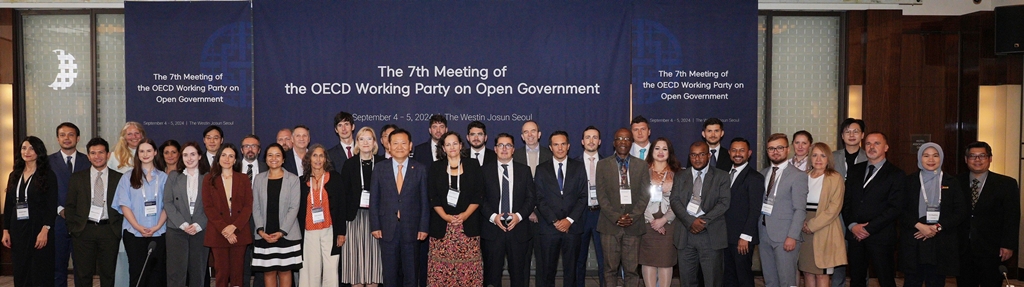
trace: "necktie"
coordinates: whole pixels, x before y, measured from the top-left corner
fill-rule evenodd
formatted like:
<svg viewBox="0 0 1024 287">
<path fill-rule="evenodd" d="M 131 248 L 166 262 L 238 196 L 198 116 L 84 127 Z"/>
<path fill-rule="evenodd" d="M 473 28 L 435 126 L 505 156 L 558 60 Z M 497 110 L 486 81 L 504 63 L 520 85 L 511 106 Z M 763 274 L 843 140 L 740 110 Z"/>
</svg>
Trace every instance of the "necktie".
<svg viewBox="0 0 1024 287">
<path fill-rule="evenodd" d="M 103 183 L 102 179 L 103 177 L 103 173 L 101 170 L 98 174 L 94 183 L 93 192 L 92 205 L 99 206 L 103 206 L 103 202 L 105 198 L 104 196 Z"/>
<path fill-rule="evenodd" d="M 640 148 L 639 158 L 643 159 L 647 159 L 645 157 L 646 148 L 642 148 L 641 150 Z"/>
<path fill-rule="evenodd" d="M 249 163 L 247 167 L 248 167 L 246 174 L 247 175 L 249 180 L 252 181 L 253 173 L 253 164 Z"/>
<path fill-rule="evenodd" d="M 766 193 L 766 196 L 770 196 L 771 193 L 776 183 L 776 178 L 778 167 L 772 167 L 772 170 L 769 182 Z"/>
<path fill-rule="evenodd" d="M 866 185 L 873 174 L 875 170 L 875 166 L 869 164 L 868 167 L 868 171 L 865 178 L 865 182 L 864 184 L 866 187 Z"/>
<path fill-rule="evenodd" d="M 72 160 L 72 158 L 71 156 L 67 156 L 67 158 L 66 163 L 69 171 L 74 172 Z"/>
<path fill-rule="evenodd" d="M 971 182 L 971 186 L 970 186 L 972 193 L 972 209 L 974 208 L 979 198 L 980 194 L 980 181 L 977 179 L 973 179 Z"/>
<path fill-rule="evenodd" d="M 401 194 L 401 192 L 404 180 L 402 172 L 403 168 L 403 164 L 399 164 L 398 167 L 398 172 L 396 175 L 396 186 L 398 190 L 398 193 Z"/>
<path fill-rule="evenodd" d="M 590 185 L 593 186 L 595 185 L 596 177 L 596 157 L 591 157 L 590 156 L 588 166 L 589 164 L 589 172 L 588 177 L 590 180 Z"/>
<path fill-rule="evenodd" d="M 730 184 L 730 188 L 732 184 L 734 184 L 735 179 L 735 175 L 737 171 L 736 168 L 734 168 L 730 170 L 731 185 Z"/>
<path fill-rule="evenodd" d="M 710 166 L 714 167 L 717 166 L 717 160 L 716 151 L 718 150 L 710 150 Z"/>
<path fill-rule="evenodd" d="M 562 169 L 563 163 L 559 163 L 559 165 L 557 173 L 557 178 L 559 186 L 560 192 L 564 189 L 564 175 Z"/>
<path fill-rule="evenodd" d="M 477 159 L 479 158 L 479 156 L 480 153 L 479 152 L 475 152 L 474 155 L 475 156 L 472 158 Z"/>
<path fill-rule="evenodd" d="M 506 214 L 510 213 L 510 202 L 504 202 L 509 201 L 510 187 L 509 177 L 508 170 L 508 164 L 502 164 L 503 171 L 502 174 L 503 175 L 502 180 L 501 190 L 500 211 L 502 214 Z"/>
<path fill-rule="evenodd" d="M 346 148 L 347 154 L 347 158 L 351 158 L 353 155 L 351 150 L 351 146 L 347 147 Z"/>
<path fill-rule="evenodd" d="M 691 199 L 692 202 L 699 202 L 701 197 L 703 181 L 701 175 L 701 171 L 698 171 L 696 176 L 694 179 L 694 184 L 693 193 Z"/>
</svg>

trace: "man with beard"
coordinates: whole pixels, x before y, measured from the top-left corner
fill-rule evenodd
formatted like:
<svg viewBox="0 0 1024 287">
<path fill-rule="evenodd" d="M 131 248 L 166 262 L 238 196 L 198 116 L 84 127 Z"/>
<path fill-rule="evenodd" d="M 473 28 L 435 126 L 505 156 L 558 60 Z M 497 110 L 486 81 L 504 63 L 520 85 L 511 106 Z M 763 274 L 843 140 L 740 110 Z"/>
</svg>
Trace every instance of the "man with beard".
<svg viewBox="0 0 1024 287">
<path fill-rule="evenodd" d="M 680 184 L 673 185 L 670 200 L 672 210 L 683 225 L 690 228 L 676 228 L 674 236 L 675 246 L 677 247 L 681 281 L 683 286 L 698 287 L 698 277 L 702 277 L 706 286 L 723 287 L 723 251 L 727 246 L 727 232 L 723 216 L 729 208 L 731 194 L 729 188 L 730 177 L 726 172 L 713 168 L 709 168 L 709 155 L 707 143 L 698 140 L 690 146 L 689 153 L 690 169 L 678 175 L 677 179 L 681 179 Z M 698 273 L 698 265 L 702 271 Z"/>
<path fill-rule="evenodd" d="M 753 153 L 747 140 L 743 138 L 734 138 L 731 142 L 729 152 L 733 166 L 729 172 L 731 180 L 731 195 L 729 208 L 725 215 L 727 230 L 727 241 L 729 245 L 724 252 L 725 256 L 724 286 L 754 287 L 754 275 L 751 269 L 754 246 L 759 244 L 758 228 L 760 216 L 761 200 L 765 192 L 764 181 L 764 176 L 757 171 L 755 166 L 749 164 L 749 158 Z"/>
<path fill-rule="evenodd" d="M 468 126 L 466 136 L 469 147 L 462 150 L 462 157 L 474 159 L 482 166 L 488 163 L 496 161 L 497 155 L 494 150 L 486 148 L 487 138 L 486 125 L 479 121 L 473 121 Z"/>
<path fill-rule="evenodd" d="M 708 118 L 703 124 L 702 136 L 709 147 L 710 157 L 710 166 L 726 171 L 730 170 L 732 165 L 728 151 L 728 147 L 724 147 L 721 145 L 721 141 L 724 137 L 724 123 L 717 118 Z"/>
<path fill-rule="evenodd" d="M 266 163 L 262 161 L 260 161 L 258 157 L 261 151 L 261 146 L 259 137 L 250 133 L 244 137 L 241 143 L 241 150 L 243 154 L 243 159 L 240 163 L 242 173 L 247 175 L 251 182 L 255 175 L 268 170 Z"/>
<path fill-rule="evenodd" d="M 448 131 L 447 125 L 447 121 L 444 115 L 436 114 L 429 118 L 429 129 L 430 139 L 426 142 L 416 145 L 411 156 L 412 159 L 429 166 L 438 159 L 438 143 L 442 135 Z"/>
<path fill-rule="evenodd" d="M 69 188 L 69 181 L 72 174 L 79 171 L 85 170 L 89 167 L 90 162 L 86 155 L 77 150 L 77 146 L 80 136 L 80 130 L 75 124 L 68 122 L 63 122 L 56 129 L 56 136 L 61 150 L 52 154 L 48 158 L 51 168 L 57 177 L 58 189 L 57 217 L 54 226 L 56 262 L 55 281 L 57 286 L 67 286 L 68 263 L 72 253 L 72 244 L 65 221 L 64 205 L 66 201 Z"/>
<path fill-rule="evenodd" d="M 282 128 L 277 134 L 276 138 L 276 142 L 281 145 L 284 149 L 284 151 L 288 151 L 292 149 L 292 130 L 288 128 Z"/>
<path fill-rule="evenodd" d="M 806 215 L 806 199 L 808 192 L 808 175 L 788 163 L 789 140 L 785 134 L 777 133 L 769 137 L 766 148 L 771 165 L 760 172 L 767 178 L 763 183 L 766 187 L 761 207 L 761 222 L 759 227 L 759 237 L 761 244 L 759 251 L 766 286 L 798 286 L 797 263 L 799 256 L 799 246 L 802 239 L 801 233 Z"/>
</svg>

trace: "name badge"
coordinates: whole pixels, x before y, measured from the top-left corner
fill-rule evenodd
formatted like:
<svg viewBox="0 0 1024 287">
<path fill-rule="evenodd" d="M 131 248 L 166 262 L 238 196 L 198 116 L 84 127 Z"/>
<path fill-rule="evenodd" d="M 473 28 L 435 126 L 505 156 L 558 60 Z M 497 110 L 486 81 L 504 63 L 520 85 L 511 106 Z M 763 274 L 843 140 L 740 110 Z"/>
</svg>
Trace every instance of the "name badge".
<svg viewBox="0 0 1024 287">
<path fill-rule="evenodd" d="M 104 207 L 95 205 L 91 205 L 88 217 L 91 221 L 97 222 L 101 221 L 102 214 L 103 210 Z"/>
<path fill-rule="evenodd" d="M 592 207 L 598 205 L 597 195 L 597 191 L 596 186 L 591 186 L 589 187 L 588 196 L 588 206 Z"/>
<path fill-rule="evenodd" d="M 25 220 L 29 219 L 29 215 L 28 204 L 27 202 L 18 202 L 16 205 L 16 212 L 17 220 Z"/>
<path fill-rule="evenodd" d="M 195 210 L 196 203 L 194 202 L 189 202 L 189 212 L 190 214 L 194 214 Z"/>
<path fill-rule="evenodd" d="M 770 216 L 772 213 L 773 208 L 773 204 L 767 203 L 763 203 L 762 207 L 761 208 L 761 213 L 765 215 Z"/>
<path fill-rule="evenodd" d="M 658 185 L 653 185 L 651 186 L 650 187 L 650 202 L 652 202 L 659 203 L 663 201 L 663 193 L 662 186 Z"/>
<path fill-rule="evenodd" d="M 312 209 L 312 215 L 313 223 L 316 224 L 321 223 L 325 221 L 324 211 L 322 207 L 315 207 L 313 208 Z"/>
<path fill-rule="evenodd" d="M 700 212 L 700 207 L 698 202 L 691 201 L 687 206 L 687 211 L 690 215 L 697 216 Z"/>
<path fill-rule="evenodd" d="M 370 196 L 370 194 L 368 190 L 362 190 L 360 197 L 360 205 L 358 205 L 362 208 L 369 208 Z"/>
<path fill-rule="evenodd" d="M 940 215 L 939 208 L 937 207 L 927 207 L 926 212 L 926 223 L 931 224 L 939 223 L 938 222 Z"/>
<path fill-rule="evenodd" d="M 460 193 L 458 190 L 449 188 L 449 190 L 447 194 L 447 204 L 452 207 L 456 206 L 458 202 Z"/>
<path fill-rule="evenodd" d="M 157 214 L 157 205 L 156 201 L 148 201 L 144 202 L 144 210 L 145 216 L 156 216 Z"/>
<path fill-rule="evenodd" d="M 632 204 L 632 200 L 631 191 L 630 189 L 620 189 L 620 204 Z"/>
</svg>

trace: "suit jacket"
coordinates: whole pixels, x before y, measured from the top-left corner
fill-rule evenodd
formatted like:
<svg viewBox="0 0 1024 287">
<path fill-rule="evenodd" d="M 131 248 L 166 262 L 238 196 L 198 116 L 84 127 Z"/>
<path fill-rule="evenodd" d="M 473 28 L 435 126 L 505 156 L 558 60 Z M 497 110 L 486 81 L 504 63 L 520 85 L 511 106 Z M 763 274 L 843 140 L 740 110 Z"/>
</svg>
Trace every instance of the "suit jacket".
<svg viewBox="0 0 1024 287">
<path fill-rule="evenodd" d="M 258 173 L 253 173 L 254 179 L 256 174 L 264 172 L 269 170 L 269 168 L 264 161 L 258 158 L 257 157 L 255 166 L 258 170 L 257 169 Z M 239 170 L 244 174 L 245 169 L 245 165 L 249 165 L 248 164 L 244 159 L 241 159 L 237 161 L 240 168 Z"/>
<path fill-rule="evenodd" d="M 848 173 L 849 168 L 846 163 L 846 159 L 845 155 L 846 153 L 845 148 L 838 149 L 840 150 L 833 151 L 833 157 L 835 164 L 835 170 L 841 175 L 845 178 Z M 855 165 L 867 161 L 867 157 L 865 152 L 862 147 L 858 152 L 855 161 Z"/>
<path fill-rule="evenodd" d="M 489 148 L 485 148 L 482 156 L 484 157 L 484 163 L 479 165 L 482 166 L 488 163 L 496 162 L 497 158 L 496 152 Z M 471 148 L 466 148 L 462 150 L 462 158 L 473 159 L 472 154 Z M 475 161 L 478 163 L 480 161 Z"/>
<path fill-rule="evenodd" d="M 76 151 L 75 161 L 73 164 L 73 171 L 67 168 L 65 155 L 60 151 L 58 151 L 48 156 L 50 167 L 56 176 L 58 189 L 57 198 L 57 206 L 64 206 L 67 201 L 67 196 L 69 189 L 69 181 L 72 174 L 90 168 L 91 164 L 88 160 L 87 155 Z M 55 220 L 57 224 L 61 224 L 66 220 L 58 216 Z M 65 212 L 65 218 L 67 215 Z"/>
<path fill-rule="evenodd" d="M 809 230 L 814 234 L 812 243 L 815 265 L 822 269 L 847 264 L 846 242 L 844 236 L 844 230 L 839 215 L 842 209 L 845 192 L 845 184 L 841 174 L 836 173 L 831 175 L 824 175 L 816 213 L 814 217 L 806 219 L 806 224 Z"/>
<path fill-rule="evenodd" d="M 5 199 L 4 211 L 3 215 L 4 219 L 3 229 L 11 231 L 11 237 L 19 237 L 21 232 L 33 233 L 32 237 L 40 231 L 44 225 L 53 227 L 57 216 L 56 211 L 58 186 L 56 176 L 51 169 L 46 169 L 44 177 L 37 176 L 33 176 L 26 189 L 28 207 L 29 211 L 29 219 L 25 222 L 17 223 L 18 225 L 29 229 L 11 230 L 12 226 L 16 224 L 17 219 L 16 210 L 17 186 L 21 180 L 22 173 L 11 172 L 8 181 L 7 195 Z M 49 232 L 50 236 L 55 233 Z"/>
<path fill-rule="evenodd" d="M 1015 180 L 1009 177 L 989 171 L 985 182 L 976 204 L 968 213 L 971 215 L 961 228 L 961 242 L 970 244 L 970 248 L 961 249 L 965 255 L 970 251 L 993 256 L 998 253 L 999 248 L 1004 248 L 1016 251 L 1018 242 L 1020 215 L 1020 190 Z M 958 176 L 958 180 L 962 185 L 963 193 L 970 209 L 971 195 L 969 172 Z"/>
<path fill-rule="evenodd" d="M 511 213 L 517 213 L 522 217 L 520 222 L 510 231 L 506 233 L 496 225 L 489 221 L 491 215 L 500 213 L 501 195 L 501 178 L 496 171 L 500 170 L 499 163 L 496 161 L 485 164 L 482 168 L 485 189 L 482 203 L 479 208 L 482 219 L 481 237 L 486 240 L 495 240 L 502 236 L 508 236 L 517 242 L 525 242 L 531 239 L 532 234 L 529 230 L 533 228 L 532 223 L 527 218 L 535 209 L 535 183 L 527 165 L 514 162 L 508 162 L 512 167 L 512 174 L 510 174 L 512 203 Z"/>
<path fill-rule="evenodd" d="M 513 161 L 521 164 L 528 165 L 528 159 L 526 153 L 526 147 L 524 146 L 520 148 L 517 148 L 513 154 Z M 542 162 L 546 161 L 552 158 L 553 156 L 549 148 L 545 146 L 539 146 L 538 166 Z"/>
<path fill-rule="evenodd" d="M 557 179 L 557 173 L 553 159 L 544 160 L 536 168 L 536 174 L 534 178 L 537 201 L 536 213 L 538 218 L 537 228 L 539 234 L 557 234 L 561 233 L 554 227 L 554 222 L 568 217 L 573 219 L 574 223 L 578 222 L 581 224 L 572 224 L 568 230 L 569 234 L 580 234 L 584 231 L 582 221 L 584 211 L 587 207 L 587 198 L 589 186 L 585 168 L 582 162 L 567 157 L 562 190 L 559 190 L 559 185 Z"/>
<path fill-rule="evenodd" d="M 208 221 L 204 241 L 204 245 L 210 247 L 242 247 L 253 242 L 252 231 L 249 222 L 252 212 L 253 194 L 250 182 L 246 176 L 239 172 L 232 171 L 231 209 L 228 208 L 223 182 L 220 176 L 205 175 L 201 183 L 201 190 L 204 210 Z M 229 225 L 233 225 L 237 228 L 234 233 L 237 238 L 236 244 L 231 244 L 219 233 Z"/>
<path fill-rule="evenodd" d="M 164 189 L 164 195 L 163 199 L 165 211 L 167 215 L 167 228 L 177 229 L 180 230 L 180 225 L 186 222 L 190 224 L 196 223 L 205 230 L 207 230 L 208 219 L 205 212 L 202 187 L 204 183 L 205 174 L 198 174 L 200 190 L 195 202 L 195 212 L 189 215 L 189 200 L 187 190 L 187 185 L 188 181 L 187 176 L 181 171 L 172 171 L 168 176 Z M 219 233 L 220 229 L 212 232 Z"/>
<path fill-rule="evenodd" d="M 447 172 L 449 168 L 449 163 L 447 159 L 434 162 L 428 171 L 427 188 L 430 204 L 429 236 L 436 238 L 445 238 L 447 223 L 436 211 L 434 207 L 440 207 L 448 214 L 459 214 L 466 211 L 470 205 L 475 204 L 479 205 L 482 201 L 482 195 L 484 191 L 482 168 L 476 164 L 474 159 L 462 158 L 462 162 L 469 162 L 463 165 L 463 174 L 458 179 L 459 197 L 454 208 L 447 204 L 447 197 L 450 177 Z M 475 237 L 480 235 L 480 214 L 474 211 L 468 218 L 463 218 L 463 232 L 468 237 Z"/>
<path fill-rule="evenodd" d="M 775 192 L 775 198 L 772 215 L 764 217 L 767 234 L 772 242 L 784 242 L 787 237 L 802 241 L 801 233 L 804 221 L 806 217 L 806 201 L 808 190 L 808 175 L 790 164 L 785 169 L 780 171 L 782 175 L 776 183 Z M 762 170 L 762 175 L 770 178 L 772 166 L 770 166 Z M 770 192 L 766 189 L 765 193 Z"/>
<path fill-rule="evenodd" d="M 347 151 L 343 148 L 341 144 L 339 143 L 326 151 L 328 156 L 336 170 L 340 170 L 340 166 L 350 158 L 347 155 Z M 357 148 L 354 141 L 353 142 L 352 149 L 353 157 L 359 157 L 353 153 L 355 153 Z"/>
<path fill-rule="evenodd" d="M 200 157 L 199 166 L 201 170 L 205 170 L 209 171 L 211 169 L 212 165 L 209 159 L 208 160 L 207 152 L 200 151 Z"/>
<path fill-rule="evenodd" d="M 597 195 L 599 204 L 601 208 L 597 228 L 598 232 L 609 234 L 616 234 L 621 228 L 616 223 L 622 214 L 628 214 L 634 223 L 625 229 L 626 234 L 633 236 L 643 235 L 646 231 L 646 227 L 643 221 L 643 214 L 650 199 L 650 177 L 649 168 L 646 162 L 638 158 L 630 156 L 628 165 L 630 190 L 632 204 L 621 204 L 619 190 L 619 168 L 616 160 L 617 154 L 598 161 L 596 173 L 597 181 Z"/>
<path fill-rule="evenodd" d="M 330 219 L 331 217 L 334 238 L 347 234 L 347 229 L 345 223 L 345 218 L 348 212 L 346 209 L 347 203 L 342 193 L 345 183 L 342 176 L 333 170 L 329 172 L 330 179 L 324 183 L 324 187 L 329 205 Z M 311 196 L 311 192 L 309 184 L 310 179 L 306 176 L 299 176 L 299 188 L 300 194 L 299 205 L 297 215 L 298 224 L 302 231 L 306 231 L 307 206 Z M 340 248 L 332 244 L 332 255 L 340 254 Z"/>
<path fill-rule="evenodd" d="M 687 207 L 690 202 L 695 184 L 691 168 L 676 173 L 676 178 L 683 180 L 677 184 L 674 184 L 670 199 L 670 203 L 677 218 L 681 219 L 682 226 L 675 228 L 674 240 L 675 245 L 679 250 L 689 245 L 702 249 L 722 249 L 728 247 L 727 229 L 724 215 L 729 208 L 731 196 L 729 174 L 715 168 L 706 167 L 701 189 L 701 200 L 700 209 L 706 213 L 698 217 L 691 215 L 687 212 Z M 706 221 L 705 230 L 697 234 L 689 233 L 689 226 L 699 218 Z"/>
<path fill-rule="evenodd" d="M 939 206 L 940 215 L 938 223 L 943 228 L 936 236 L 925 241 L 914 239 L 914 233 L 918 231 L 914 226 L 918 223 L 926 223 L 926 216 L 919 216 L 919 204 L 921 200 L 921 184 L 919 176 L 920 170 L 905 177 L 903 192 L 905 192 L 901 215 L 899 222 L 900 234 L 899 246 L 901 271 L 908 273 L 916 273 L 916 268 L 920 262 L 919 258 L 921 249 L 932 250 L 936 260 L 935 264 L 940 274 L 944 275 L 955 276 L 959 274 L 959 253 L 960 249 L 958 231 L 962 223 L 966 222 L 969 215 L 970 206 L 969 199 L 962 196 L 963 192 L 957 180 L 952 176 L 943 174 L 942 179 L 941 200 Z M 999 253 L 992 253 L 993 258 Z M 923 248 L 929 244 L 931 248 Z M 937 200 L 931 197 L 931 201 Z"/>
<path fill-rule="evenodd" d="M 416 145 L 414 148 L 413 153 L 409 157 L 429 168 L 434 161 L 436 161 L 436 158 L 433 158 L 432 150 L 436 148 L 432 140 L 428 140 L 429 141 Z"/>
<path fill-rule="evenodd" d="M 402 189 L 400 194 L 397 189 L 395 173 L 393 169 L 393 159 L 384 160 L 375 166 L 372 176 L 370 194 L 370 231 L 382 231 L 382 241 L 394 242 L 397 231 L 404 233 L 405 242 L 415 242 L 418 232 L 428 233 L 430 205 L 427 190 L 427 167 L 421 163 L 407 158 L 406 163 Z M 403 221 L 396 216 L 400 210 Z"/>
<path fill-rule="evenodd" d="M 870 181 L 865 186 L 865 176 L 867 172 L 868 162 L 857 164 L 848 171 L 846 183 L 846 190 L 842 215 L 846 226 L 844 226 L 847 240 L 857 240 L 848 226 L 854 223 L 869 223 L 865 227 L 870 236 L 864 240 L 865 243 L 886 244 L 894 244 L 896 240 L 895 223 L 901 211 L 904 194 L 903 189 L 905 173 L 893 164 L 886 161 Z"/>
<path fill-rule="evenodd" d="M 302 176 L 302 174 L 298 174 L 298 166 L 301 166 L 302 163 L 295 160 L 295 154 L 294 149 L 289 149 L 283 153 L 284 162 L 282 167 L 287 171 L 298 176 Z"/>
<path fill-rule="evenodd" d="M 725 218 L 727 229 L 727 236 L 726 241 L 730 244 L 738 244 L 738 240 L 741 234 L 745 234 L 752 237 L 751 244 L 755 245 L 759 244 L 759 239 L 758 228 L 760 217 L 760 209 L 765 192 L 764 180 L 764 176 L 759 173 L 752 164 L 748 164 L 744 169 L 740 171 L 730 189 L 731 193 L 729 209 L 726 211 Z"/>
<path fill-rule="evenodd" d="M 341 194 L 346 198 L 346 204 L 345 208 L 346 212 L 344 219 L 347 221 L 351 221 L 355 220 L 357 213 L 360 208 L 360 198 L 363 188 L 362 184 L 365 183 L 366 190 L 369 190 L 371 184 L 372 170 L 364 174 L 367 178 L 363 180 L 360 179 L 360 160 L 358 156 L 353 159 L 346 160 L 341 167 L 340 172 L 342 179 L 343 186 Z M 384 156 L 374 155 L 373 162 L 377 164 L 384 160 Z"/>
<path fill-rule="evenodd" d="M 298 222 L 298 212 L 305 206 L 300 206 L 300 183 L 299 176 L 284 171 L 281 186 L 279 202 L 268 202 L 268 193 L 269 171 L 265 171 L 254 176 L 255 183 L 253 187 L 253 221 L 256 228 L 254 231 L 254 239 L 261 239 L 258 230 L 266 228 L 268 214 L 267 207 L 271 204 L 278 204 L 278 220 L 280 230 L 265 230 L 266 232 L 271 233 L 279 231 L 283 233 L 285 239 L 292 241 L 300 240 L 302 237 L 302 230 Z"/>
<path fill-rule="evenodd" d="M 88 220 L 89 212 L 91 208 L 91 199 L 93 182 L 90 177 L 90 170 L 75 172 L 69 180 L 68 199 L 65 203 L 65 214 L 68 231 L 75 237 L 78 237 L 83 230 Z M 112 208 L 107 203 L 108 223 L 105 227 L 109 229 L 111 235 L 119 238 L 121 235 L 121 230 L 123 215 L 116 210 Z M 122 174 L 107 167 L 106 172 L 107 195 L 106 202 L 112 202 L 116 192 L 117 184 L 122 176 Z"/>
<path fill-rule="evenodd" d="M 733 163 L 728 152 L 729 146 L 724 143 L 726 142 L 720 142 L 720 146 L 718 151 L 716 154 L 717 158 L 715 167 L 720 170 L 728 172 L 733 167 Z"/>
</svg>

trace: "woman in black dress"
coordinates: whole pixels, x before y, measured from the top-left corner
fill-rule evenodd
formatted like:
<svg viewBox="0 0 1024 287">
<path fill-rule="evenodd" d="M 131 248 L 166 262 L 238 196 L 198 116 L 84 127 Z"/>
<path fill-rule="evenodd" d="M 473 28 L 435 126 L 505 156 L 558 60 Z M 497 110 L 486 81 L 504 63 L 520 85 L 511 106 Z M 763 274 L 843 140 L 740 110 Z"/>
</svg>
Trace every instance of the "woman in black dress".
<svg viewBox="0 0 1024 287">
<path fill-rule="evenodd" d="M 14 286 L 54 286 L 53 272 L 55 263 L 55 253 L 53 245 L 54 235 L 50 230 L 55 221 L 57 201 L 57 187 L 56 176 L 51 169 L 46 158 L 47 152 L 43 142 L 35 136 L 29 136 L 22 142 L 20 156 L 15 161 L 14 169 L 9 176 L 3 216 L 4 220 L 2 242 L 4 246 L 11 249 L 12 267 L 14 278 Z"/>
</svg>

